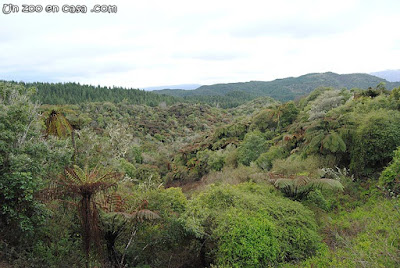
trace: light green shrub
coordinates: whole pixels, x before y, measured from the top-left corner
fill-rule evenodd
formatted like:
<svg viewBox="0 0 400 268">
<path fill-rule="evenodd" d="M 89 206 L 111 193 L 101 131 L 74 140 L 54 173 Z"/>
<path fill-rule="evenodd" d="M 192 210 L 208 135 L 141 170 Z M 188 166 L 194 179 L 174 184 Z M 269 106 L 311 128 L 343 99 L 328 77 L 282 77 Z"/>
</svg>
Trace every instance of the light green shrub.
<svg viewBox="0 0 400 268">
<path fill-rule="evenodd" d="M 280 248 L 278 239 L 274 234 L 277 230 L 270 220 L 261 213 L 249 213 L 243 210 L 230 208 L 223 216 L 219 223 L 218 227 L 214 230 L 213 235 L 218 242 L 216 253 L 216 264 L 223 265 L 230 267 L 264 267 L 271 266 L 277 262 Z"/>
<path fill-rule="evenodd" d="M 201 193 L 189 202 L 188 209 L 182 216 L 182 220 L 185 224 L 186 230 L 193 234 L 200 239 L 206 241 L 205 249 L 212 263 L 222 264 L 230 266 L 261 267 L 270 264 L 303 259 L 314 254 L 320 244 L 320 238 L 316 231 L 316 225 L 313 213 L 299 203 L 276 195 L 274 189 L 267 185 L 259 185 L 252 183 L 243 183 L 235 186 L 228 185 L 212 186 L 207 190 Z M 259 246 L 260 252 L 256 253 L 256 244 L 266 243 L 272 245 L 269 251 L 261 245 Z M 228 241 L 242 241 L 234 245 L 239 248 L 234 249 L 227 245 Z M 253 259 L 249 260 L 248 252 L 252 252 Z M 261 229 L 265 230 L 265 236 L 259 233 Z M 232 219 L 233 211 L 238 219 Z M 252 236 L 254 241 L 250 242 Z M 267 233 L 271 237 L 266 237 Z M 231 228 L 227 226 L 235 226 Z"/>
</svg>

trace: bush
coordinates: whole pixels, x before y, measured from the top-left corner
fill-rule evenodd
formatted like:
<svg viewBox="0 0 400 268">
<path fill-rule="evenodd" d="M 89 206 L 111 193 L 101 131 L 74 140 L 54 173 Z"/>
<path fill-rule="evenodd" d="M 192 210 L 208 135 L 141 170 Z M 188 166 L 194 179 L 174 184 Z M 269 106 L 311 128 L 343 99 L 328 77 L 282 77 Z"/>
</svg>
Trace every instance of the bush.
<svg viewBox="0 0 400 268">
<path fill-rule="evenodd" d="M 389 192 L 392 196 L 399 195 L 400 195 L 400 147 L 397 147 L 399 148 L 395 151 L 393 159 L 389 166 L 387 166 L 381 174 L 380 178 L 379 179 L 379 185 Z"/>
<path fill-rule="evenodd" d="M 380 110 L 382 111 L 374 111 L 366 115 L 355 135 L 353 143 L 353 147 L 351 153 L 351 159 L 350 168 L 352 172 L 359 177 L 370 174 L 381 169 L 390 162 L 393 156 L 393 152 L 400 144 L 400 113 L 396 111 Z"/>
<path fill-rule="evenodd" d="M 326 211 L 330 210 L 330 206 L 328 202 L 323 195 L 321 191 L 322 190 L 316 189 L 312 191 L 307 195 L 306 203 L 311 203 L 311 204 Z"/>
<path fill-rule="evenodd" d="M 213 152 L 211 152 L 209 156 L 208 163 L 208 164 L 212 170 L 219 171 L 222 169 L 225 163 L 225 157 L 221 150 Z"/>
<path fill-rule="evenodd" d="M 270 266 L 277 262 L 280 248 L 278 239 L 274 234 L 276 231 L 275 227 L 267 217 L 261 213 L 253 213 L 249 214 L 242 210 L 233 208 L 225 213 L 217 228 L 214 230 L 213 235 L 218 241 L 218 246 L 216 252 L 216 263 L 219 265 L 225 265 L 231 267 L 265 267 Z"/>
<path fill-rule="evenodd" d="M 180 214 L 186 210 L 187 200 L 180 188 L 171 188 L 165 189 L 159 188 L 150 190 L 145 192 L 139 191 L 136 196 L 129 196 L 129 203 L 133 208 L 137 207 L 141 200 L 148 200 L 148 209 L 157 213 L 160 217 L 160 219 L 153 221 L 140 222 L 130 228 L 121 236 L 120 241 L 116 244 L 121 254 L 124 251 L 132 232 L 136 228 L 137 232 L 134 237 L 134 241 L 129 248 L 126 257 L 126 261 L 127 267 L 146 267 L 145 265 L 149 265 L 148 267 L 188 267 L 197 262 L 198 258 L 197 252 L 200 247 L 199 243 L 191 236 L 186 233 L 181 221 L 179 219 Z"/>
<path fill-rule="evenodd" d="M 319 251 L 317 255 L 295 266 L 296 267 L 395 267 L 399 267 L 400 263 L 400 213 L 398 209 L 400 204 L 398 199 L 390 200 L 370 200 L 370 201 L 350 212 L 337 215 L 331 218 L 324 230 L 326 236 L 324 240 L 331 248 L 326 247 Z"/>
<path fill-rule="evenodd" d="M 264 170 L 269 170 L 272 168 L 274 160 L 279 159 L 285 158 L 288 154 L 284 147 L 277 145 L 275 146 L 270 147 L 268 151 L 262 154 L 257 158 L 256 163 L 258 167 Z"/>
<path fill-rule="evenodd" d="M 226 185 L 218 186 L 212 186 L 189 202 L 187 211 L 183 214 L 182 219 L 188 231 L 200 239 L 205 241 L 204 248 L 209 263 L 223 264 L 228 266 L 261 267 L 287 261 L 303 259 L 314 254 L 320 244 L 320 239 L 318 235 L 314 214 L 299 203 L 276 195 L 274 189 L 267 185 L 263 186 L 252 183 L 243 183 L 235 186 Z M 263 243 L 270 245 L 268 249 Z M 235 241 L 234 245 L 227 244 Z M 249 259 L 249 254 L 254 257 Z"/>
<path fill-rule="evenodd" d="M 30 102 L 29 97 L 33 94 L 33 89 L 26 89 L 22 86 L 7 84 L 0 82 L 0 237 L 10 243 L 17 243 L 22 235 L 34 234 L 35 227 L 43 220 L 42 215 L 42 208 L 34 198 L 34 194 L 39 190 L 43 183 L 42 179 L 45 172 L 45 167 L 49 165 L 46 161 L 46 156 L 48 152 L 48 148 L 41 134 L 38 107 Z"/>
<path fill-rule="evenodd" d="M 260 155 L 261 154 L 265 152 L 268 148 L 266 141 L 260 132 L 251 132 L 247 133 L 241 145 L 239 146 L 238 151 L 238 162 L 245 165 L 249 166 L 251 162 L 256 160 Z"/>
</svg>

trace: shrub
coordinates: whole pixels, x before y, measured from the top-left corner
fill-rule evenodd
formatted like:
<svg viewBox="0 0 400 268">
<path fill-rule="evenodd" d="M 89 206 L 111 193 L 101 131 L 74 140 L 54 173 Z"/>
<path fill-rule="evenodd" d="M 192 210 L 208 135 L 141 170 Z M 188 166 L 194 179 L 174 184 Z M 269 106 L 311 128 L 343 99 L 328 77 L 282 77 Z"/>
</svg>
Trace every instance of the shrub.
<svg viewBox="0 0 400 268">
<path fill-rule="evenodd" d="M 249 214 L 244 211 L 239 209 L 231 208 L 224 215 L 217 228 L 214 230 L 213 235 L 218 241 L 218 246 L 216 252 L 216 263 L 220 265 L 225 265 L 231 267 L 263 267 L 270 266 L 276 263 L 279 255 L 279 242 L 274 234 L 276 231 L 275 227 L 267 217 L 261 213 L 251 213 Z"/>
<path fill-rule="evenodd" d="M 324 231 L 326 237 L 324 240 L 332 249 L 326 247 L 317 253 L 317 255 L 293 267 L 395 267 L 399 267 L 400 261 L 400 214 L 398 207 L 400 204 L 398 199 L 390 200 L 370 200 L 369 202 L 348 213 L 343 213 L 331 218 Z"/>
<path fill-rule="evenodd" d="M 225 163 L 225 157 L 220 149 L 219 151 L 211 152 L 209 156 L 208 163 L 208 164 L 212 170 L 219 171 L 222 169 Z"/>
<path fill-rule="evenodd" d="M 312 191 L 307 195 L 307 197 L 306 202 L 310 203 L 326 211 L 328 211 L 330 207 L 329 203 L 328 202 L 323 195 L 321 191 L 322 190 L 316 189 Z"/>
<path fill-rule="evenodd" d="M 128 201 L 132 207 L 137 207 L 141 200 L 148 200 L 148 209 L 157 212 L 160 216 L 160 220 L 149 222 L 143 222 L 126 230 L 125 234 L 121 236 L 120 240 L 117 245 L 120 252 L 124 251 L 132 232 L 136 229 L 137 233 L 134 237 L 134 243 L 131 244 L 127 252 L 126 261 L 128 267 L 147 267 L 140 265 L 149 265 L 148 267 L 191 267 L 190 265 L 196 263 L 198 259 L 197 251 L 200 247 L 199 242 L 185 232 L 182 222 L 179 219 L 180 214 L 186 210 L 187 200 L 180 188 L 170 188 L 166 189 L 158 188 L 146 192 L 138 191 L 136 196 L 129 196 Z"/>
<path fill-rule="evenodd" d="M 351 160 L 350 167 L 351 171 L 359 177 L 370 174 L 381 169 L 390 162 L 393 156 L 393 152 L 400 144 L 400 113 L 397 111 L 392 111 L 383 110 L 379 111 L 374 111 L 366 115 L 355 135 L 353 143 L 353 147 L 351 153 Z"/>
<path fill-rule="evenodd" d="M 240 163 L 248 166 L 253 161 L 254 161 L 263 153 L 268 149 L 266 142 L 266 141 L 260 132 L 250 132 L 248 133 L 247 133 L 241 145 L 239 146 L 238 151 L 238 162 Z"/>
<path fill-rule="evenodd" d="M 271 169 L 273 165 L 273 161 L 277 159 L 281 159 L 287 156 L 288 154 L 284 147 L 277 145 L 269 148 L 268 152 L 263 153 L 257 158 L 256 163 L 258 167 L 264 170 L 269 170 Z"/>
<path fill-rule="evenodd" d="M 389 166 L 387 166 L 381 174 L 380 178 L 379 179 L 379 185 L 389 192 L 389 194 L 394 195 L 400 195 L 400 147 L 398 147 L 394 154 L 393 160 L 392 161 Z"/>
<path fill-rule="evenodd" d="M 35 199 L 34 195 L 42 185 L 42 179 L 45 171 L 45 167 L 49 165 L 46 161 L 46 154 L 48 149 L 44 140 L 41 136 L 38 110 L 36 105 L 32 104 L 29 99 L 33 92 L 33 89 L 26 89 L 22 86 L 7 84 L 0 82 L 0 237 L 10 243 L 17 243 L 22 235 L 34 234 L 34 227 L 43 220 L 41 207 Z"/>
<path fill-rule="evenodd" d="M 205 241 L 204 249 L 210 263 L 222 264 L 230 266 L 261 267 L 270 264 L 303 259 L 314 254 L 319 246 L 320 242 L 313 213 L 299 203 L 276 195 L 270 186 L 264 186 L 251 183 L 244 183 L 234 186 L 227 185 L 217 186 L 212 186 L 207 190 L 201 193 L 189 202 L 188 208 L 182 217 L 186 229 L 200 239 Z M 262 245 L 264 243 L 270 245 L 269 249 Z M 231 242 L 235 242 L 235 245 L 226 245 Z M 249 259 L 249 253 L 254 257 Z M 255 253 L 258 249 L 261 252 Z"/>
</svg>

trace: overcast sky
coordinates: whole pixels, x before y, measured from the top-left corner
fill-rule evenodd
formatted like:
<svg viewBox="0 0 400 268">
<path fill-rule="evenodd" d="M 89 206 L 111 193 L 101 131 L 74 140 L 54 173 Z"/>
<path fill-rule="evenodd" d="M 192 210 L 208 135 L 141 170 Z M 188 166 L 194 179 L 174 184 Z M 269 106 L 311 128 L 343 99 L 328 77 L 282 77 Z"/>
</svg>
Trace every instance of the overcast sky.
<svg viewBox="0 0 400 268">
<path fill-rule="evenodd" d="M 338 0 L 330 1 L 292 0 L 257 1 L 245 0 L 238 1 L 200 0 L 174 1 L 170 0 L 110 1 L 30 1 L 6 0 L 7 4 L 11 3 L 20 7 L 19 13 L 5 14 L 0 10 L 0 79 L 21 81 L 78 82 L 95 85 L 120 86 L 138 88 L 189 83 L 207 84 L 256 80 L 266 81 L 313 72 L 333 71 L 339 73 L 371 72 L 389 69 L 400 69 L 400 1 Z M 54 13 L 49 15 L 45 12 L 30 14 L 20 12 L 26 2 L 45 6 L 49 4 L 58 5 L 61 9 L 64 4 L 87 5 L 87 14 Z M 117 14 L 91 14 L 90 9 L 99 2 L 117 6 Z M 5 1 L 1 0 L 2 9 Z"/>
</svg>

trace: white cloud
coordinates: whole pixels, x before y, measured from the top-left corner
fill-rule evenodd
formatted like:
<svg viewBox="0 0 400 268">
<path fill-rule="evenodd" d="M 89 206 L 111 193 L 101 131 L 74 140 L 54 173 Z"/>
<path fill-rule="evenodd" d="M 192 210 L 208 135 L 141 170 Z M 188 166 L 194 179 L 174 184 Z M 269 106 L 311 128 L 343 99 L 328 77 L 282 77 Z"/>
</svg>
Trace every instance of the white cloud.
<svg viewBox="0 0 400 268">
<path fill-rule="evenodd" d="M 400 7 L 399 1 L 359 1 L 355 0 L 321 1 L 312 0 L 296 1 L 158 1 L 111 1 L 107 4 L 117 4 L 118 14 L 0 14 L 0 79 L 55 81 L 75 81 L 84 83 L 138 87 L 188 83 L 209 84 L 213 83 L 271 79 L 300 75 L 310 72 L 332 71 L 341 73 L 377 71 L 383 69 L 398 69 L 398 61 L 400 54 L 400 32 L 396 29 Z M 36 1 L 37 4 L 66 4 L 60 1 Z M 95 1 L 84 1 L 89 8 L 94 5 Z M 21 6 L 23 1 L 10 1 Z M 84 4 L 77 1 L 67 4 Z"/>
</svg>

